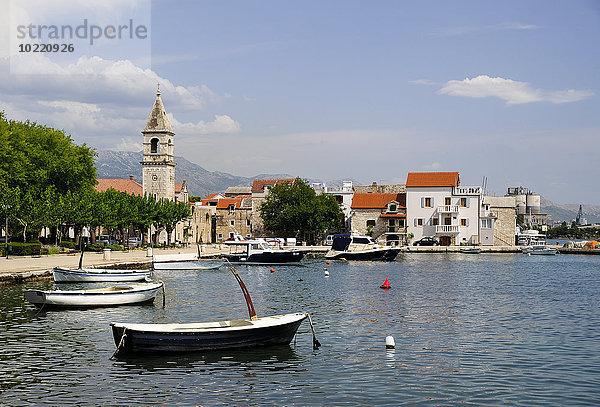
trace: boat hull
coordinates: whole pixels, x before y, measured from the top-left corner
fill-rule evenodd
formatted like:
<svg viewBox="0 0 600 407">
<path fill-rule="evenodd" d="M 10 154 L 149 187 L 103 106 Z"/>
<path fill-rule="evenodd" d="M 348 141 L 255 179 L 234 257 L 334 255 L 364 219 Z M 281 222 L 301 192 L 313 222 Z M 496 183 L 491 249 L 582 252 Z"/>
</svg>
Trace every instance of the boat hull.
<svg viewBox="0 0 600 407">
<path fill-rule="evenodd" d="M 294 250 L 282 250 L 280 251 L 272 251 L 261 253 L 254 253 L 250 255 L 242 254 L 222 254 L 221 256 L 233 264 L 254 264 L 258 265 L 263 264 L 263 265 L 276 264 L 291 264 L 300 262 L 304 256 L 305 252 Z"/>
<path fill-rule="evenodd" d="M 275 345 L 285 345 L 290 343 L 302 322 L 309 314 L 299 313 L 260 318 L 254 321 L 248 320 L 239 320 L 194 324 L 125 324 L 111 323 L 111 327 L 118 354 L 169 352 L 188 352 L 207 351 Z"/>
<path fill-rule="evenodd" d="M 128 287 L 110 287 L 106 289 L 90 290 L 74 290 L 70 291 L 64 290 L 47 291 L 37 290 L 24 290 L 24 299 L 38 307 L 61 308 L 73 308 L 106 307 L 124 305 L 135 305 L 149 303 L 153 302 L 158 292 L 162 287 L 163 283 L 153 283 L 151 284 L 139 284 Z"/>
<path fill-rule="evenodd" d="M 130 282 L 141 281 L 151 277 L 151 271 L 145 270 L 120 270 L 98 269 L 70 269 L 55 267 L 53 270 L 54 281 L 59 283 L 66 282 Z"/>
<path fill-rule="evenodd" d="M 401 250 L 401 248 L 394 247 L 390 248 L 377 249 L 361 251 L 334 251 L 332 250 L 326 254 L 325 258 L 331 260 L 341 259 L 352 260 L 374 260 L 391 261 L 395 259 L 398 254 Z"/>
</svg>

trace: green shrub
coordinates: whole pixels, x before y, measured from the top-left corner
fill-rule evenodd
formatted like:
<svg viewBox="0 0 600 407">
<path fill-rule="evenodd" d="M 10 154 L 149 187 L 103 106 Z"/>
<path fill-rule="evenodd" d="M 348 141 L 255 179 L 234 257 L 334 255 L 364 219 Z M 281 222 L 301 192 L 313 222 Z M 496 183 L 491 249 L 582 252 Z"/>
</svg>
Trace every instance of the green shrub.
<svg viewBox="0 0 600 407">
<path fill-rule="evenodd" d="M 120 251 L 124 250 L 123 246 L 119 245 L 107 245 L 106 248 L 108 248 L 112 250 L 113 251 Z"/>
<path fill-rule="evenodd" d="M 39 242 L 24 243 L 16 242 L 10 242 L 9 245 L 9 255 L 21 256 L 36 255 L 41 255 L 41 243 Z"/>
<path fill-rule="evenodd" d="M 61 241 L 60 243 L 60 247 L 62 247 L 66 249 L 75 249 L 77 248 L 75 242 L 69 241 Z"/>
<path fill-rule="evenodd" d="M 95 243 L 96 244 L 91 244 L 87 246 L 85 250 L 88 251 L 96 252 L 100 252 L 104 249 L 104 245 L 103 244 Z"/>
</svg>

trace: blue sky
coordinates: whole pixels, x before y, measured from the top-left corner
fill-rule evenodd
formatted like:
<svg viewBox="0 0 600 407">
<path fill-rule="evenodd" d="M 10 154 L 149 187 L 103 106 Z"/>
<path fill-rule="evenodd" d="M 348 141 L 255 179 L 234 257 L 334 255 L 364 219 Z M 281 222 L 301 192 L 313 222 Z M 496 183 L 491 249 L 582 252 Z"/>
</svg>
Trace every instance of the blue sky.
<svg viewBox="0 0 600 407">
<path fill-rule="evenodd" d="M 362 183 L 403 183 L 411 171 L 460 171 L 463 184 L 478 185 L 486 175 L 490 193 L 502 195 L 508 186 L 525 186 L 556 202 L 600 204 L 600 169 L 598 165 L 600 69 L 600 1 L 303 1 L 197 1 L 106 0 L 91 8 L 95 2 L 53 1 L 51 22 L 45 2 L 22 0 L 10 3 L 11 21 L 76 23 L 83 17 L 108 24 L 133 17 L 150 26 L 151 39 L 137 43 L 99 41 L 97 46 L 79 47 L 66 63 L 54 54 L 44 56 L 0 54 L 0 72 L 11 68 L 0 82 L 0 109 L 15 119 L 29 119 L 67 130 L 77 143 L 85 142 L 100 149 L 139 149 L 142 129 L 153 101 L 157 81 L 161 83 L 162 96 L 176 134 L 176 153 L 210 170 L 250 176 L 260 173 L 287 173 L 313 179 L 354 179 Z M 22 66 L 40 68 L 34 75 L 23 75 Z M 13 31 L 7 30 L 3 43 L 12 41 Z"/>
</svg>

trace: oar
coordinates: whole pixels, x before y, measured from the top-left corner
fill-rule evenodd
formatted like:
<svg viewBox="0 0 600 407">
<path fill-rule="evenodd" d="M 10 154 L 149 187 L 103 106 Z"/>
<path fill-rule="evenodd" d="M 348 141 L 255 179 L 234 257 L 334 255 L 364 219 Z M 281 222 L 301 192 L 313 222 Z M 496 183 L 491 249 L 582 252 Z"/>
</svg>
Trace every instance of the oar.
<svg viewBox="0 0 600 407">
<path fill-rule="evenodd" d="M 244 295 L 248 309 L 250 320 L 257 320 L 258 318 L 255 311 L 249 292 L 241 278 L 238 274 L 235 269 L 231 264 L 227 258 L 228 263 L 232 266 L 230 268 L 236 279 L 237 280 Z"/>
<path fill-rule="evenodd" d="M 318 349 L 321 345 L 317 338 L 316 339 L 316 335 L 314 327 L 310 314 L 307 313 L 313 336 L 313 348 L 314 350 Z"/>
</svg>

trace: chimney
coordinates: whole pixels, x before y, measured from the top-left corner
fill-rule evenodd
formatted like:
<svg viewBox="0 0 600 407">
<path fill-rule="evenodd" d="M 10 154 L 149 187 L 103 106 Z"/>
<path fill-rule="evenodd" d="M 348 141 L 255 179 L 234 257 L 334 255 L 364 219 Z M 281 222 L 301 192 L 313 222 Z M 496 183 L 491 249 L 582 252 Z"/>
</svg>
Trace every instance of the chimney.
<svg viewBox="0 0 600 407">
<path fill-rule="evenodd" d="M 133 174 L 132 176 L 131 174 L 129 177 L 129 180 L 133 180 L 134 178 Z"/>
</svg>

